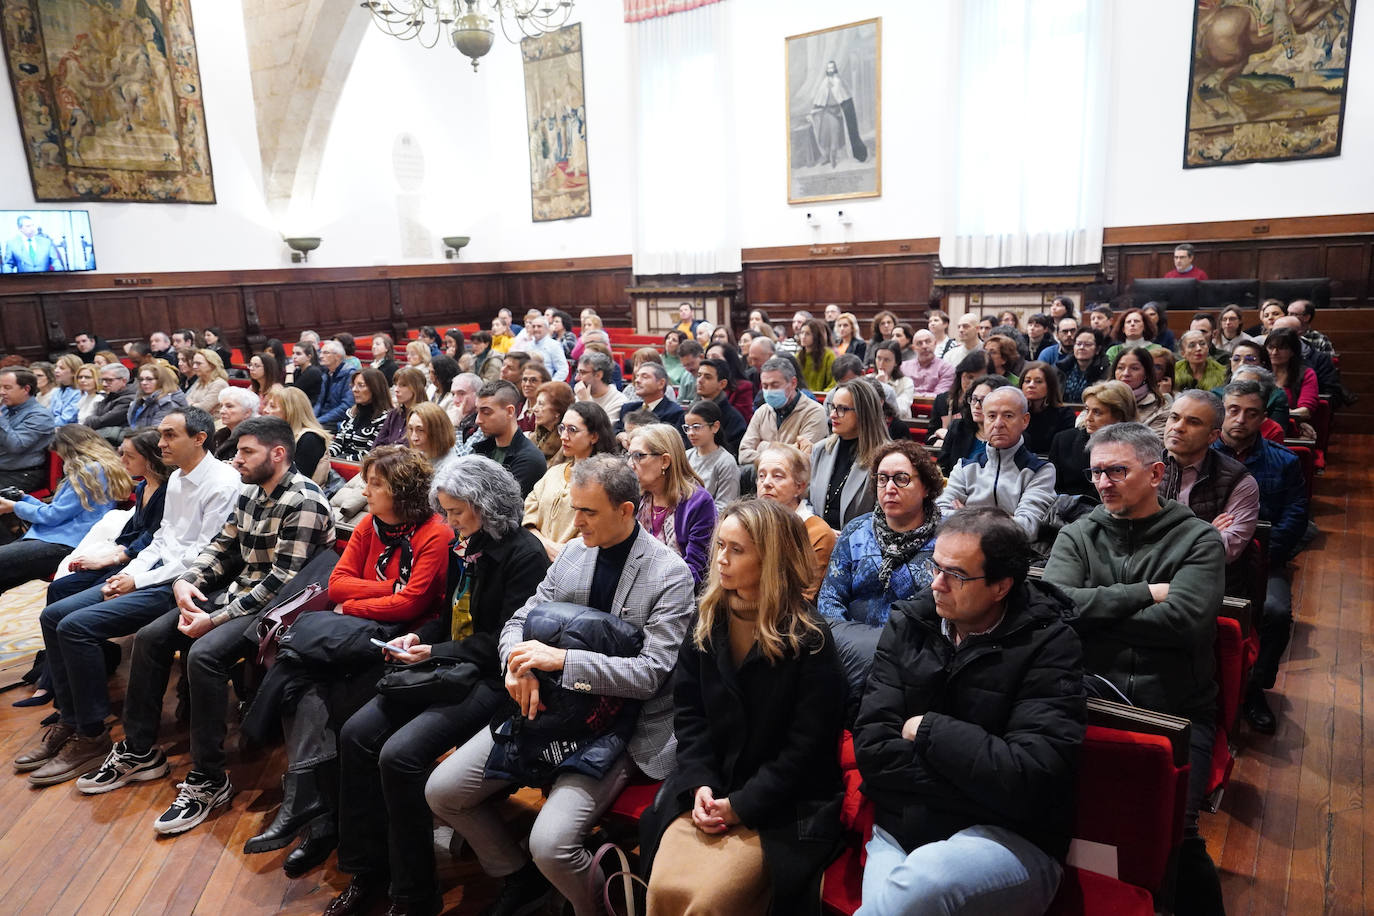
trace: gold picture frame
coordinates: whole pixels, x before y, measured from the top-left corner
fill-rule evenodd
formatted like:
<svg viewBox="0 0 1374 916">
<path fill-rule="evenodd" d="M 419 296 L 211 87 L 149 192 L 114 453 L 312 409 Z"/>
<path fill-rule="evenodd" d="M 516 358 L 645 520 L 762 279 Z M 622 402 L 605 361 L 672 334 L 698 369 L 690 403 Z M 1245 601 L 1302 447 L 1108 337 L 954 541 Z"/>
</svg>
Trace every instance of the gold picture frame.
<svg viewBox="0 0 1374 916">
<path fill-rule="evenodd" d="M 151 0 L 117 5 L 86 0 L 0 0 L 0 27 L 35 199 L 39 201 L 108 201 L 216 203 L 190 0 Z"/>
<path fill-rule="evenodd" d="M 785 99 L 787 123 L 787 198 L 789 204 L 881 196 L 881 17 L 869 19 L 785 37 Z"/>
</svg>

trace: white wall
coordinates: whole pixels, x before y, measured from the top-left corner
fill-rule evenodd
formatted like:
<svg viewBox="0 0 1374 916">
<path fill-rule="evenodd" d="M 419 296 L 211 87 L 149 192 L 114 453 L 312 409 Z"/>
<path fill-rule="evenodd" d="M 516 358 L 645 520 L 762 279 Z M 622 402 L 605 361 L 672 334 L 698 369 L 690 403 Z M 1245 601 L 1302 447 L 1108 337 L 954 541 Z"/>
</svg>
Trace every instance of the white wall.
<svg viewBox="0 0 1374 916">
<path fill-rule="evenodd" d="M 71 204 L 90 209 L 102 272 L 275 268 L 289 263 L 281 234 L 320 234 L 325 244 L 311 256 L 311 265 L 344 266 L 442 260 L 439 236 L 465 233 L 473 238 L 462 260 L 483 261 L 629 254 L 633 237 L 630 35 L 617 1 L 579 0 L 576 13 L 583 24 L 592 217 L 535 224 L 530 219 L 522 69 L 518 49 L 500 37 L 475 74 L 464 57 L 445 47 L 428 50 L 369 31 L 346 82 L 324 152 L 315 201 L 284 225 L 274 224 L 264 202 L 241 9 L 231 0 L 193 0 L 218 204 Z M 739 237 L 744 248 L 937 236 L 945 203 L 946 131 L 952 109 L 950 77 L 957 19 L 955 0 L 858 0 L 839 11 L 830 0 L 727 0 L 733 19 Z M 1374 16 L 1359 17 L 1341 158 L 1192 170 L 1180 168 L 1192 4 L 1145 4 L 1116 0 L 1107 226 L 1374 211 L 1374 38 Z M 784 36 L 874 16 L 883 18 L 883 195 L 875 199 L 789 206 L 785 199 Z M 0 209 L 33 205 L 11 94 L 0 92 Z M 425 159 L 425 182 L 407 202 L 393 178 L 392 145 L 402 131 L 416 137 Z M 413 210 L 433 246 L 427 257 L 403 255 L 399 220 Z M 664 137 L 665 154 L 683 158 L 683 206 L 692 206 L 690 148 L 694 138 Z M 1002 138 L 989 123 L 990 142 L 1037 142 L 1040 138 Z M 806 211 L 817 212 L 823 225 L 814 230 L 804 221 Z M 833 215 L 841 208 L 854 220 L 847 230 Z"/>
<path fill-rule="evenodd" d="M 280 240 L 270 221 L 262 192 L 261 163 L 254 117 L 243 21 L 239 5 L 221 0 L 194 0 L 193 10 L 217 204 L 184 204 L 45 202 L 38 207 L 89 209 L 100 272 L 163 271 L 279 267 Z M 19 209 L 36 205 L 11 92 L 0 90 L 0 209 Z"/>
<path fill-rule="evenodd" d="M 1356 16 L 1341 155 L 1335 158 L 1282 163 L 1262 163 L 1183 170 L 1182 161 L 1192 19 L 1191 3 L 1142 3 L 1121 1 L 1116 5 L 1114 55 L 1117 78 L 1112 109 L 1113 124 L 1107 180 L 1106 226 L 1126 226 L 1197 221 L 1292 217 L 1374 211 L 1374 15 Z"/>
</svg>

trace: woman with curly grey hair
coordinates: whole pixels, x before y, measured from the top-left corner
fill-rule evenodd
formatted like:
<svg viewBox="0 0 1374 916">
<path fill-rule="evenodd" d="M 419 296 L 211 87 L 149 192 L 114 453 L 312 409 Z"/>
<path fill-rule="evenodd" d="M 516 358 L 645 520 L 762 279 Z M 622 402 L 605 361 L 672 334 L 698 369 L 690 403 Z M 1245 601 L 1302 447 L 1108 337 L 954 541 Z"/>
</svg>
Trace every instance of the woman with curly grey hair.
<svg viewBox="0 0 1374 916">
<path fill-rule="evenodd" d="M 409 702 L 384 694 L 373 699 L 348 720 L 340 734 L 342 751 L 339 869 L 352 875 L 350 883 L 329 911 L 358 912 L 385 892 L 403 911 L 427 912 L 442 899 L 436 879 L 432 839 L 433 818 L 425 798 L 425 783 L 432 764 L 444 752 L 462 744 L 486 724 L 506 697 L 496 645 L 502 626 L 534 593 L 550 564 L 543 545 L 531 531 L 520 527 L 523 505 L 519 484 L 501 465 L 480 455 L 447 458 L 436 470 L 429 491 L 431 505 L 443 515 L 456 537 L 449 555 L 447 590 L 438 618 L 393 641 L 386 654 L 393 663 L 473 664 L 481 674 L 468 692 L 425 703 Z"/>
</svg>

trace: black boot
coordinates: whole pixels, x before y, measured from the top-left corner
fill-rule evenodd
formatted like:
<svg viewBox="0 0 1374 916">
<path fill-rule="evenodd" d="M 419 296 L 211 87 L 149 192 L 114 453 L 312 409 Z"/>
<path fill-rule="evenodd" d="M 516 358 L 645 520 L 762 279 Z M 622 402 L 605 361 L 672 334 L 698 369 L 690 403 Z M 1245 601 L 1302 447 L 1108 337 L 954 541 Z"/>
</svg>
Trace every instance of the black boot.
<svg viewBox="0 0 1374 916">
<path fill-rule="evenodd" d="M 1174 911 L 1177 916 L 1224 916 L 1224 903 L 1218 874 L 1216 868 L 1207 851 L 1205 840 L 1201 837 L 1186 837 L 1179 848 L 1175 906 Z"/>
<path fill-rule="evenodd" d="M 283 866 L 284 873 L 290 878 L 300 877 L 326 861 L 332 851 L 336 848 L 338 839 L 331 815 L 325 815 L 312 822 L 306 830 L 304 839 L 287 857 Z"/>
<path fill-rule="evenodd" d="M 267 852 L 285 847 L 311 822 L 332 810 L 320 792 L 315 773 L 308 772 L 287 772 L 283 778 L 284 795 L 283 800 L 272 822 L 259 834 L 246 841 L 243 852 L 249 854 Z"/>
</svg>

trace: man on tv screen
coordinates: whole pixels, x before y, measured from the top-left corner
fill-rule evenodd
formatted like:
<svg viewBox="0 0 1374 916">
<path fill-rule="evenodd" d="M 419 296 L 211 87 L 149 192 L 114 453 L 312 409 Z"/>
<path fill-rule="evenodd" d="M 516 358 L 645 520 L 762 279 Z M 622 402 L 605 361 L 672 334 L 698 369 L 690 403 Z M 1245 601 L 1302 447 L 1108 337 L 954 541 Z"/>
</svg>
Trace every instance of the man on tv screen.
<svg viewBox="0 0 1374 916">
<path fill-rule="evenodd" d="M 61 254 L 48 236 L 43 234 L 31 216 L 22 214 L 17 220 L 18 233 L 6 243 L 3 259 L 3 273 L 22 273 L 66 270 Z"/>
</svg>

